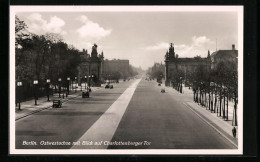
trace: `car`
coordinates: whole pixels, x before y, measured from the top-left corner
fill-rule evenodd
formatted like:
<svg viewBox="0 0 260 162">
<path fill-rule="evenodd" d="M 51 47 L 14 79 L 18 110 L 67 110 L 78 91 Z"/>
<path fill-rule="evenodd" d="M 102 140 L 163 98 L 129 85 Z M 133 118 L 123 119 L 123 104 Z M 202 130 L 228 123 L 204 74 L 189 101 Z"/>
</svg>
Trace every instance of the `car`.
<svg viewBox="0 0 260 162">
<path fill-rule="evenodd" d="M 106 86 L 105 84 L 105 88 L 110 88 L 110 85 L 108 83 Z"/>
<path fill-rule="evenodd" d="M 165 89 L 163 87 L 161 90 L 161 93 L 165 93 Z"/>
<path fill-rule="evenodd" d="M 89 92 L 87 91 L 83 91 L 82 94 L 82 98 L 89 98 Z"/>
<path fill-rule="evenodd" d="M 113 89 L 113 85 L 110 85 L 110 89 Z"/>
</svg>

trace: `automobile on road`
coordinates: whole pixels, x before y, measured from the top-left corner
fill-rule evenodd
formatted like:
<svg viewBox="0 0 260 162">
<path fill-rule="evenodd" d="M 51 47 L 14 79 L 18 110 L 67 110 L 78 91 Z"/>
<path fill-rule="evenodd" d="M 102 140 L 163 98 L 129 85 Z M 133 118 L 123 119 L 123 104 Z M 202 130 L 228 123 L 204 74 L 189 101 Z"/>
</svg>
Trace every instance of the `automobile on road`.
<svg viewBox="0 0 260 162">
<path fill-rule="evenodd" d="M 82 98 L 89 98 L 89 92 L 87 91 L 83 91 L 82 94 Z"/>
</svg>

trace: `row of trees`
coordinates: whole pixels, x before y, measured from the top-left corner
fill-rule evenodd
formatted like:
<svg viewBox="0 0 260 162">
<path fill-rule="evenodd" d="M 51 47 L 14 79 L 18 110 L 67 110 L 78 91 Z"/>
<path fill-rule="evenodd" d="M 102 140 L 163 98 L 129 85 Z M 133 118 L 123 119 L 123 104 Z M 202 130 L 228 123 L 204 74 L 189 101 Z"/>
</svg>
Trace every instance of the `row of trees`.
<svg viewBox="0 0 260 162">
<path fill-rule="evenodd" d="M 177 71 L 175 76 L 172 80 L 172 84 L 175 89 L 181 92 L 183 82 L 188 86 L 193 88 L 194 101 L 204 106 L 213 113 L 217 113 L 219 117 L 222 116 L 224 120 L 228 120 L 228 103 L 232 100 L 234 104 L 233 120 L 233 125 L 237 126 L 237 104 L 238 100 L 237 98 L 238 86 L 237 82 L 238 80 L 237 65 L 233 62 L 219 62 L 215 69 L 210 70 L 202 66 L 200 66 L 192 72 L 185 73 L 181 71 Z"/>
<path fill-rule="evenodd" d="M 147 70 L 147 74 L 153 79 L 162 80 L 160 79 L 164 78 L 165 74 L 165 66 L 164 64 L 156 63 L 154 65 Z"/>
<path fill-rule="evenodd" d="M 77 66 L 80 64 L 81 60 L 80 61 L 79 51 L 72 46 L 69 45 L 63 41 L 60 35 L 56 34 L 49 33 L 45 35 L 38 35 L 31 33 L 27 31 L 27 26 L 24 21 L 20 20 L 16 15 L 15 20 L 15 60 L 16 80 L 22 82 L 24 91 L 23 95 L 25 98 L 33 96 L 32 91 L 33 84 L 33 80 L 38 80 L 38 85 L 39 89 L 43 91 L 46 84 L 46 79 L 50 79 L 52 84 L 56 87 L 59 83 L 58 78 L 62 78 L 62 86 L 66 86 L 66 81 L 68 77 L 74 78 L 78 72 Z"/>
<path fill-rule="evenodd" d="M 129 65 L 128 71 L 111 71 L 107 72 L 104 74 L 103 75 L 103 76 L 105 80 L 113 80 L 118 81 L 120 79 L 126 79 L 130 78 L 139 74 L 140 68 L 137 68 L 131 65 Z"/>
</svg>

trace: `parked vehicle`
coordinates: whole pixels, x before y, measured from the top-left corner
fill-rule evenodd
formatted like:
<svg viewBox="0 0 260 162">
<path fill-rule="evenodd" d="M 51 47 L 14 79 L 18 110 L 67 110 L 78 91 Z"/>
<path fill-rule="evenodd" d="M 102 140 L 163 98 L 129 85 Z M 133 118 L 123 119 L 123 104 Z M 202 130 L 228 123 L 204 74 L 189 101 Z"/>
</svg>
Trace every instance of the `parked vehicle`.
<svg viewBox="0 0 260 162">
<path fill-rule="evenodd" d="M 83 91 L 82 94 L 82 98 L 89 98 L 89 92 L 87 91 Z"/>
<path fill-rule="evenodd" d="M 106 83 L 105 88 L 110 88 L 109 84 L 107 84 Z"/>
<path fill-rule="evenodd" d="M 55 108 L 61 108 L 62 104 L 61 100 L 53 100 L 53 104 L 52 107 Z"/>
<path fill-rule="evenodd" d="M 165 89 L 163 87 L 161 90 L 161 93 L 165 93 Z"/>
</svg>

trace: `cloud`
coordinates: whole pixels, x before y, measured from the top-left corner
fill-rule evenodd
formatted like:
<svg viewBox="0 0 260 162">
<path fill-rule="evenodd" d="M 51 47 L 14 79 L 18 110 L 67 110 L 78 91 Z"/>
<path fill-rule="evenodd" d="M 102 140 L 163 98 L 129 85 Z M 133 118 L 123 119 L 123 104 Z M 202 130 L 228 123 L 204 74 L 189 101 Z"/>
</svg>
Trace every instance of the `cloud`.
<svg viewBox="0 0 260 162">
<path fill-rule="evenodd" d="M 83 39 L 83 40 L 91 42 L 95 42 L 109 35 L 110 35 L 112 30 L 110 29 L 107 30 L 100 26 L 99 24 L 92 21 L 87 18 L 86 16 L 82 15 L 75 20 L 77 20 L 83 23 L 83 24 L 80 28 L 76 29 L 77 34 Z"/>
<path fill-rule="evenodd" d="M 64 35 L 68 33 L 64 30 L 62 30 L 62 28 L 65 24 L 65 22 L 60 18 L 56 16 L 52 16 L 48 21 L 43 18 L 41 14 L 37 13 L 34 13 L 28 16 L 29 23 L 28 21 L 28 30 L 33 33 L 37 34 L 54 33 Z"/>
<path fill-rule="evenodd" d="M 184 44 L 180 45 L 176 45 L 175 48 L 175 52 L 181 57 L 193 57 L 199 55 L 206 58 L 208 50 L 213 48 L 212 47 L 214 46 L 214 42 L 205 36 L 199 36 L 201 37 L 193 36 L 191 45 L 186 45 Z"/>
<path fill-rule="evenodd" d="M 77 18 L 75 19 L 83 23 L 85 23 L 89 20 L 88 19 L 85 15 L 82 15 Z"/>
<path fill-rule="evenodd" d="M 152 51 L 165 49 L 166 51 L 168 49 L 170 44 L 165 42 L 160 42 L 162 43 L 158 43 L 154 45 L 145 47 L 146 48 L 142 48 L 145 50 Z"/>
<path fill-rule="evenodd" d="M 198 36 L 193 36 L 191 39 L 191 43 L 190 45 L 184 44 L 174 44 L 175 53 L 179 55 L 179 57 L 193 57 L 199 55 L 203 57 L 206 57 L 209 49 L 213 49 L 211 48 L 214 47 L 214 42 L 205 36 L 201 36 L 197 37 Z M 149 51 L 153 51 L 164 50 L 165 53 L 169 48 L 170 44 L 171 43 L 162 42 L 161 43 L 157 43 L 157 44 L 152 46 L 148 46 L 142 49 L 144 49 Z"/>
</svg>

